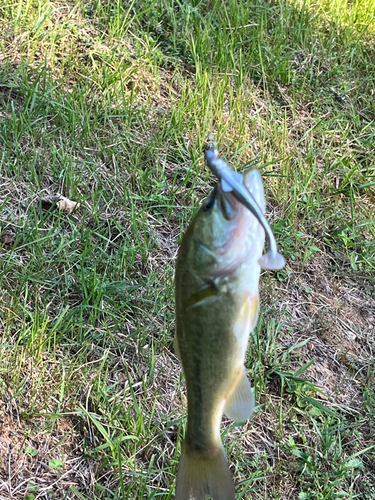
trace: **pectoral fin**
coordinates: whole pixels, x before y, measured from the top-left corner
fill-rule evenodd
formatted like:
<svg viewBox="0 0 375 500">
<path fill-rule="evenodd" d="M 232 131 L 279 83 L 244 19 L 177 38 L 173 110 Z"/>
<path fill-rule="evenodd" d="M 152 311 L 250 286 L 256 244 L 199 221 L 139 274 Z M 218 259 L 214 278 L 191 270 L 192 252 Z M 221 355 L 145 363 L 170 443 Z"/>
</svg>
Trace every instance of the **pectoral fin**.
<svg viewBox="0 0 375 500">
<path fill-rule="evenodd" d="M 210 282 L 203 287 L 198 291 L 188 298 L 186 310 L 198 306 L 209 305 L 218 300 L 220 296 L 218 289 L 215 287 L 214 283 Z"/>
<path fill-rule="evenodd" d="M 224 409 L 224 413 L 232 420 L 241 422 L 250 418 L 253 412 L 255 402 L 253 390 L 247 377 L 244 369 L 243 369 L 235 386 L 227 396 Z"/>
</svg>

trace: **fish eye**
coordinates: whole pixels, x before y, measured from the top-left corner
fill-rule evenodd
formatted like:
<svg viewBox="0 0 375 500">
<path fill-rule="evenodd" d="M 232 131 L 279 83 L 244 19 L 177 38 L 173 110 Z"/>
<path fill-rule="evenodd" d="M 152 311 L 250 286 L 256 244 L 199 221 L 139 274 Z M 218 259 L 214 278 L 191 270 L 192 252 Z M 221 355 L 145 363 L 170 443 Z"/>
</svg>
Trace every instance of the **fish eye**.
<svg viewBox="0 0 375 500">
<path fill-rule="evenodd" d="M 209 213 L 214 205 L 214 200 L 210 197 L 206 199 L 203 206 L 203 210 L 205 213 Z"/>
</svg>

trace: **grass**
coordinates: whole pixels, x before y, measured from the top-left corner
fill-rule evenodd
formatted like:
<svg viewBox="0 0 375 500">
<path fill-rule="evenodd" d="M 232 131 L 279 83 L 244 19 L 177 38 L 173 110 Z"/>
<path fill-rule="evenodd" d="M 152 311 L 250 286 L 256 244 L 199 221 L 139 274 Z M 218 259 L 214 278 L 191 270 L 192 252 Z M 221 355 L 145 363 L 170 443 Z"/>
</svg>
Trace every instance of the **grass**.
<svg viewBox="0 0 375 500">
<path fill-rule="evenodd" d="M 223 437 L 237 487 L 237 499 L 296 500 L 372 499 L 375 494 L 375 399 L 374 368 L 375 156 L 374 152 L 375 8 L 374 0 L 216 1 L 88 1 L 5 0 L 0 7 L 0 360 L 0 498 L 36 500 L 52 495 L 58 499 L 172 499 L 186 412 L 184 384 L 172 344 L 174 325 L 173 292 L 174 263 L 180 238 L 212 181 L 203 163 L 202 146 L 208 134 L 214 132 L 223 157 L 239 169 L 255 165 L 264 176 L 269 219 L 288 265 L 280 272 L 261 275 L 262 316 L 249 345 L 247 367 L 255 383 L 258 408 L 252 420 L 239 428 L 224 421 Z M 59 192 L 82 205 L 70 215 L 41 205 L 42 197 Z"/>
</svg>

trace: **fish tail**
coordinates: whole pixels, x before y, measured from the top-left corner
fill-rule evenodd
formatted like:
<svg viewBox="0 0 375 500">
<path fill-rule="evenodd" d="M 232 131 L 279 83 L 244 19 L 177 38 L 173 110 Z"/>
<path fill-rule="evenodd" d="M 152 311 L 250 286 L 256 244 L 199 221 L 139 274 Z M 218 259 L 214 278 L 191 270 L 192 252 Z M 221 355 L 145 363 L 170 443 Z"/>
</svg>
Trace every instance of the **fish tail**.
<svg viewBox="0 0 375 500">
<path fill-rule="evenodd" d="M 190 450 L 188 444 L 184 443 L 182 448 L 182 452 L 176 482 L 176 491 L 175 500 L 204 500 L 209 496 L 214 500 L 235 500 L 235 491 L 233 481 L 224 450 L 220 445 L 216 453 L 208 457 L 204 457 Z"/>
</svg>

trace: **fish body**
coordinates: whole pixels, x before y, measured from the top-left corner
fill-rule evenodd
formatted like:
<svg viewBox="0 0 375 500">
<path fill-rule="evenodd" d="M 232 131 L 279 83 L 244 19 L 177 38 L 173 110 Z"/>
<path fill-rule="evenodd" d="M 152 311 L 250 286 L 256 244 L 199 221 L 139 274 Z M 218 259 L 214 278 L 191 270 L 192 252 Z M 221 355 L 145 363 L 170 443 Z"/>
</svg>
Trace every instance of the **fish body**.
<svg viewBox="0 0 375 500">
<path fill-rule="evenodd" d="M 175 299 L 176 303 L 176 350 L 181 360 L 186 380 L 188 405 L 187 428 L 177 477 L 176 500 L 204 500 L 208 495 L 215 500 L 235 500 L 234 486 L 220 437 L 220 424 L 223 413 L 237 421 L 244 421 L 251 417 L 254 405 L 254 395 L 245 372 L 244 364 L 249 335 L 258 318 L 259 298 L 258 288 L 260 271 L 259 259 L 261 258 L 265 239 L 264 229 L 250 210 L 237 200 L 231 191 L 224 191 L 220 182 L 204 202 L 185 233 L 179 250 L 176 267 Z M 263 214 L 265 206 L 262 182 L 257 170 L 245 172 L 243 181 Z"/>
</svg>

